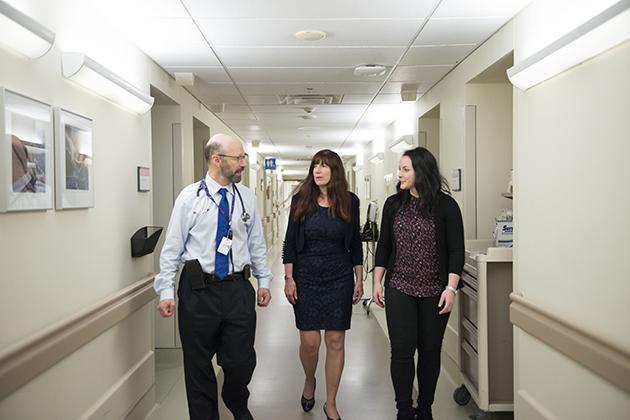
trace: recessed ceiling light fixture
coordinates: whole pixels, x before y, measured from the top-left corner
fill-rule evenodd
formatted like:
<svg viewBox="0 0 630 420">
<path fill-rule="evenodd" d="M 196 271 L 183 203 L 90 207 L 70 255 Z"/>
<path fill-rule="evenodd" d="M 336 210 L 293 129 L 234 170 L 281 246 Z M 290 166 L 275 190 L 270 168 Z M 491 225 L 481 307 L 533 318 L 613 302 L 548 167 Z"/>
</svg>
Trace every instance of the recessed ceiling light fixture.
<svg viewBox="0 0 630 420">
<path fill-rule="evenodd" d="M 321 31 L 313 30 L 304 30 L 306 31 L 301 31 L 296 33 L 295 36 L 299 39 L 305 41 L 317 41 L 322 39 L 326 37 L 326 33 Z"/>
<path fill-rule="evenodd" d="M 366 64 L 368 65 L 363 65 L 359 66 L 354 69 L 354 76 L 362 76 L 373 77 L 382 75 L 386 72 L 386 67 L 382 65 L 370 64 Z"/>
<path fill-rule="evenodd" d="M 318 130 L 322 128 L 318 126 L 301 126 L 296 129 L 301 130 L 306 130 L 304 131 L 311 130 Z"/>
</svg>

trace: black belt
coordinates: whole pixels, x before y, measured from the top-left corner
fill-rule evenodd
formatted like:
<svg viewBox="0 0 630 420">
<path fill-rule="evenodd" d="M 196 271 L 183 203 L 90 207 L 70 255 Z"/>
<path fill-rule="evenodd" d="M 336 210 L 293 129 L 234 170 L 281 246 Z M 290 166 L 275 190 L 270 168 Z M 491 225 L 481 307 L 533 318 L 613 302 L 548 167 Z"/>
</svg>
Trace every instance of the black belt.
<svg viewBox="0 0 630 420">
<path fill-rule="evenodd" d="M 242 272 L 237 272 L 230 274 L 227 275 L 221 279 L 220 277 L 213 273 L 207 274 L 209 273 L 204 273 L 204 276 L 207 281 L 215 282 L 236 281 L 242 280 L 246 280 L 244 273 L 244 271 L 240 271 Z"/>
<path fill-rule="evenodd" d="M 251 272 L 249 264 L 244 267 L 243 271 L 237 272 L 227 275 L 222 279 L 213 273 L 204 273 L 198 260 L 194 260 L 185 261 L 185 267 L 192 289 L 197 290 L 206 288 L 208 282 L 219 282 L 230 281 L 249 280 Z"/>
</svg>

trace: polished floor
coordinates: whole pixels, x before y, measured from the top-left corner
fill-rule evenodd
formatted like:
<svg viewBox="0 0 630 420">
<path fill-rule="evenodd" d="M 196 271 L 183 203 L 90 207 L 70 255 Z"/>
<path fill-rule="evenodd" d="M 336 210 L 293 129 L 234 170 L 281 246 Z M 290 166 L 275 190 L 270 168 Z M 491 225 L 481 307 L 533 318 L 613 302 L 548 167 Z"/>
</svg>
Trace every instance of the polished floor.
<svg viewBox="0 0 630 420">
<path fill-rule="evenodd" d="M 250 409 L 257 420 L 278 420 L 309 419 L 326 420 L 322 408 L 325 396 L 324 381 L 324 366 L 325 350 L 322 342 L 317 378 L 321 378 L 316 393 L 316 406 L 310 413 L 304 413 L 299 403 L 303 385 L 304 376 L 298 357 L 299 336 L 294 324 L 293 310 L 283 295 L 283 266 L 278 250 L 272 250 L 269 259 L 275 279 L 271 285 L 272 301 L 268 308 L 258 308 L 258 320 L 256 346 L 258 364 L 251 383 Z M 338 397 L 338 410 L 343 420 L 394 420 L 396 416 L 393 392 L 389 375 L 389 342 L 382 326 L 384 322 L 384 311 L 372 304 L 369 315 L 361 303 L 353 308 L 352 328 L 346 335 L 346 360 Z M 156 349 L 156 395 L 157 405 L 146 420 L 186 420 L 188 416 L 184 382 L 181 349 Z M 452 396 L 454 390 L 459 384 L 443 373 L 440 378 L 433 410 L 435 420 L 447 420 L 476 418 L 479 411 L 473 401 L 464 407 L 456 405 Z M 220 412 L 221 419 L 229 420 L 234 417 L 221 403 Z M 502 416 L 494 415 L 493 420 L 514 418 L 510 414 Z"/>
</svg>

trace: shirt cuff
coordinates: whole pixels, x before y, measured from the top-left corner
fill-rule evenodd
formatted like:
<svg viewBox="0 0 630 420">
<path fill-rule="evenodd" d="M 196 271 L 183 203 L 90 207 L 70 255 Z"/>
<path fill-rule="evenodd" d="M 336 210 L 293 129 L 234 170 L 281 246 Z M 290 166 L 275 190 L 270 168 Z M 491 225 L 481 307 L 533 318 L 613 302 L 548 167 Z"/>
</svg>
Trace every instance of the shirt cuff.
<svg viewBox="0 0 630 420">
<path fill-rule="evenodd" d="M 264 288 L 269 289 L 270 287 L 271 278 L 267 278 L 263 279 L 257 279 L 258 281 L 258 288 Z"/>
<path fill-rule="evenodd" d="M 167 300 L 165 299 L 170 299 L 174 300 L 174 289 L 168 288 L 160 291 L 160 301 Z"/>
</svg>

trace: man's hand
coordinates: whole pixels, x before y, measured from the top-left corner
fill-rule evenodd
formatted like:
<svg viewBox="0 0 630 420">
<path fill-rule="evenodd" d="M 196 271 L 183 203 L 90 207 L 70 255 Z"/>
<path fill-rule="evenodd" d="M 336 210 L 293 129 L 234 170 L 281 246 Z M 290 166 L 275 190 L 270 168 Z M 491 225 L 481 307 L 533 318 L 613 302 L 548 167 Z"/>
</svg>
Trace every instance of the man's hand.
<svg viewBox="0 0 630 420">
<path fill-rule="evenodd" d="M 165 318 L 168 317 L 172 316 L 175 310 L 175 300 L 171 299 L 167 299 L 160 301 L 157 309 L 161 316 Z"/>
<path fill-rule="evenodd" d="M 259 288 L 257 293 L 258 297 L 257 302 L 258 306 L 263 307 L 267 307 L 271 299 L 271 295 L 269 289 L 267 288 Z"/>
</svg>

